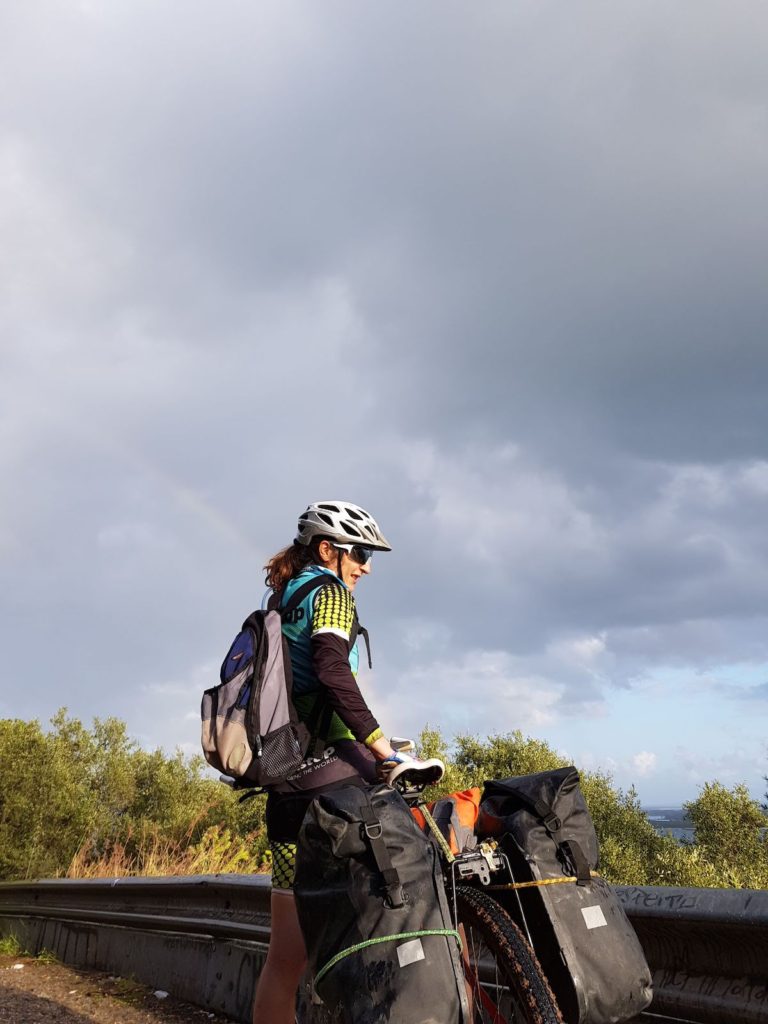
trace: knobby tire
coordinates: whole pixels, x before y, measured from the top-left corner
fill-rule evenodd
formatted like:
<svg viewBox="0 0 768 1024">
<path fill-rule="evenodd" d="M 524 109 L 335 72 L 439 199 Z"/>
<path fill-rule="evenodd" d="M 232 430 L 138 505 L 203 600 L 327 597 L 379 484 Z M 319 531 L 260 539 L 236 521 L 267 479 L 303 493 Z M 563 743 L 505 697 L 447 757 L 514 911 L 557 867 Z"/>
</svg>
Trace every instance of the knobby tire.
<svg viewBox="0 0 768 1024">
<path fill-rule="evenodd" d="M 564 1024 L 552 992 L 535 955 L 522 933 L 503 908 L 486 893 L 468 886 L 457 886 L 456 893 L 458 920 L 463 929 L 464 950 L 462 955 L 468 983 L 472 992 L 473 1024 Z"/>
</svg>

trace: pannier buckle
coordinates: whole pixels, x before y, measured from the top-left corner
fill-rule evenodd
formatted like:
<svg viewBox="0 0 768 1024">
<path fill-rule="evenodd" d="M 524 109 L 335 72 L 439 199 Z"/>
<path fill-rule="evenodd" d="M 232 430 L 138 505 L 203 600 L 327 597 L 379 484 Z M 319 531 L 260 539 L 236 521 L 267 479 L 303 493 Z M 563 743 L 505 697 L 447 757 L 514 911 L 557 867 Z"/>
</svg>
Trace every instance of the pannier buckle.
<svg viewBox="0 0 768 1024">
<path fill-rule="evenodd" d="M 555 832 L 561 828 L 561 820 L 554 812 L 550 812 L 544 819 L 543 822 L 548 831 Z"/>
<path fill-rule="evenodd" d="M 363 823 L 363 830 L 368 839 L 373 840 L 381 839 L 383 829 L 380 821 L 376 820 L 370 823 Z"/>
</svg>

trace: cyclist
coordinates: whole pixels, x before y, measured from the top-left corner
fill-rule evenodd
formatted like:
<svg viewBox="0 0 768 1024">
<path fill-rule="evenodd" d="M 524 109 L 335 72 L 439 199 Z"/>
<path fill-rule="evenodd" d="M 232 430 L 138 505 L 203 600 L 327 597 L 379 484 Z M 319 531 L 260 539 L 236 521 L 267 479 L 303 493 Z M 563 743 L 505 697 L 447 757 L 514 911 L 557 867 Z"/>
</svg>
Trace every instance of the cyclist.
<svg viewBox="0 0 768 1024">
<path fill-rule="evenodd" d="M 442 773 L 442 763 L 434 758 L 422 762 L 393 747 L 365 702 L 356 680 L 358 654 L 355 639 L 357 620 L 353 593 L 359 581 L 371 572 L 373 552 L 392 550 L 372 516 L 357 505 L 342 500 L 312 503 L 299 518 L 295 542 L 274 555 L 265 566 L 267 586 L 272 590 L 271 606 L 283 606 L 295 590 L 316 575 L 323 580 L 282 623 L 291 658 L 294 704 L 302 721 L 322 724 L 325 747 L 319 756 L 309 757 L 288 780 L 271 788 L 267 798 L 266 821 L 272 856 L 271 938 L 266 962 L 258 981 L 253 1008 L 253 1024 L 293 1024 L 297 988 L 307 960 L 292 891 L 297 836 L 307 807 L 316 795 L 344 785 L 366 785 L 381 780 L 392 782 L 399 774 L 415 772 L 423 781 L 436 781 Z"/>
</svg>

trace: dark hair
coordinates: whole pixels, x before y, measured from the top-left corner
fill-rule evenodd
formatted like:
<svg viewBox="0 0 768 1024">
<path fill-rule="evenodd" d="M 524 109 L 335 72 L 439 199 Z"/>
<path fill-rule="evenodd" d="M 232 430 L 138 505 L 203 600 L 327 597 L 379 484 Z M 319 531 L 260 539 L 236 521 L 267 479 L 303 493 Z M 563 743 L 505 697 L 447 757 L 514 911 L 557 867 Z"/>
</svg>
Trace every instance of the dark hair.
<svg viewBox="0 0 768 1024">
<path fill-rule="evenodd" d="M 279 592 L 289 580 L 307 566 L 319 563 L 318 552 L 318 545 L 322 538 L 316 536 L 309 545 L 296 542 L 274 554 L 264 567 L 266 573 L 265 584 L 275 592 Z"/>
</svg>

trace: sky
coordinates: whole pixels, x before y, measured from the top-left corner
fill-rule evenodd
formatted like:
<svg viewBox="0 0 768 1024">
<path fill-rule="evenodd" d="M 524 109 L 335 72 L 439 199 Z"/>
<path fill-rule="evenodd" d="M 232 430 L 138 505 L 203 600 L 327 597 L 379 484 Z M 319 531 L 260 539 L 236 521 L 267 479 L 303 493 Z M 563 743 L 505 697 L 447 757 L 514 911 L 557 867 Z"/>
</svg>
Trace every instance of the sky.
<svg viewBox="0 0 768 1024">
<path fill-rule="evenodd" d="M 768 10 L 759 2 L 629 0 L 625 3 L 325 1 L 33 0 L 0 7 L 0 488 L 0 717 L 48 720 L 61 705 L 85 721 L 116 714 L 142 746 L 199 751 L 199 703 L 243 618 L 262 601 L 264 561 L 293 539 L 297 516 L 313 500 L 346 499 L 369 509 L 392 544 L 355 591 L 360 616 L 371 632 L 374 669 L 361 671 L 360 684 L 385 731 L 410 736 L 428 724 L 451 737 L 521 731 L 548 743 L 584 769 L 603 769 L 648 805 L 679 805 L 715 779 L 763 797 L 768 766 L 768 338 Z"/>
</svg>

